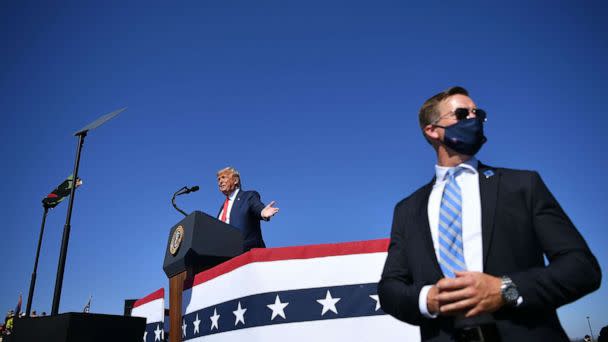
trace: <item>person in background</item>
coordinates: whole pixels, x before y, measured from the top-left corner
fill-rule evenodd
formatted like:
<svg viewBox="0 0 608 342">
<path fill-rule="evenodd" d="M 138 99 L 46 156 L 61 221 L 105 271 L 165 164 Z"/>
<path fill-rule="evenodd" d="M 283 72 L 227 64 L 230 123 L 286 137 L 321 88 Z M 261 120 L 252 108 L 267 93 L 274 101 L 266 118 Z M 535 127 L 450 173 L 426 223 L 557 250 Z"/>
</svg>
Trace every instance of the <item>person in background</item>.
<svg viewBox="0 0 608 342">
<path fill-rule="evenodd" d="M 599 335 L 597 339 L 598 342 L 608 342 L 608 326 L 604 326 L 600 331 Z"/>
<path fill-rule="evenodd" d="M 10 310 L 8 315 L 6 319 L 5 328 L 5 335 L 10 335 L 12 332 L 15 315 L 13 311 L 14 310 Z"/>
</svg>

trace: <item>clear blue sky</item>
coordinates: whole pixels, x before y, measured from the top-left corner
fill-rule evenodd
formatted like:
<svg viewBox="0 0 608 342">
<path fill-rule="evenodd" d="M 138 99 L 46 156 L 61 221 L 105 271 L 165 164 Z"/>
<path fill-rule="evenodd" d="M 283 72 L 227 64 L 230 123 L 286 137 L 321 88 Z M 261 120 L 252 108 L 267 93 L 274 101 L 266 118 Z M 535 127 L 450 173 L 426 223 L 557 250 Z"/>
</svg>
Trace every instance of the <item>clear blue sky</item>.
<svg viewBox="0 0 608 342">
<path fill-rule="evenodd" d="M 60 312 L 81 311 L 91 294 L 93 312 L 121 314 L 125 298 L 138 298 L 169 284 L 161 268 L 169 229 L 181 217 L 170 205 L 171 194 L 181 186 L 199 184 L 201 191 L 178 199 L 185 211 L 200 210 L 215 214 L 223 200 L 215 185 L 215 171 L 229 164 L 241 170 L 245 188 L 259 190 L 264 201 L 276 200 L 282 212 L 263 227 L 266 243 L 272 247 L 373 239 L 389 237 L 393 205 L 433 177 L 434 153 L 418 131 L 417 112 L 424 99 L 454 84 L 468 88 L 477 104 L 490 114 L 485 130 L 489 139 L 477 157 L 489 165 L 537 170 L 588 242 L 606 275 L 608 206 L 606 127 L 608 27 L 605 1 L 461 2 L 457 5 L 440 2 L 370 1 L 196 1 L 188 3 L 111 1 L 97 4 L 69 1 L 58 3 L 21 1 L 4 4 L 0 12 L 0 134 L 2 221 L 0 256 L 3 263 L 0 310 L 13 309 L 21 291 L 26 299 L 42 214 L 41 199 L 72 172 L 77 140 L 71 134 L 102 114 L 127 105 L 128 110 L 86 137 L 80 172 L 85 184 L 77 193 Z M 33 309 L 50 312 L 60 244 L 67 205 L 67 200 L 48 215 Z M 600 290 L 558 311 L 568 334 L 580 337 L 588 331 L 585 316 L 589 315 L 596 334 L 608 321 L 606 279 Z"/>
</svg>

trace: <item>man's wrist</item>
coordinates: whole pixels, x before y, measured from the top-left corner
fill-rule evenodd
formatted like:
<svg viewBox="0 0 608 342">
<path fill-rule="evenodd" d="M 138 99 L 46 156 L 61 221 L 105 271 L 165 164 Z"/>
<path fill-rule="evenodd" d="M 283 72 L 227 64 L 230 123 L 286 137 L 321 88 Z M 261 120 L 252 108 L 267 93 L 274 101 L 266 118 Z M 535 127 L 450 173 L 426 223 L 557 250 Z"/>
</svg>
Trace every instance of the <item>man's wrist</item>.
<svg viewBox="0 0 608 342">
<path fill-rule="evenodd" d="M 515 283 L 511 279 L 510 277 L 506 276 L 501 276 L 501 286 L 500 288 L 501 292 L 501 296 L 505 306 L 510 307 L 515 307 L 521 304 L 522 300 L 517 287 Z"/>
<path fill-rule="evenodd" d="M 436 318 L 438 316 L 438 312 L 432 312 L 432 305 L 428 306 L 429 291 L 430 293 L 434 285 L 425 285 L 421 290 L 419 296 L 419 308 L 420 312 L 424 317 L 432 319 L 432 318 Z M 431 310 L 429 310 L 429 307 L 431 307 Z"/>
</svg>

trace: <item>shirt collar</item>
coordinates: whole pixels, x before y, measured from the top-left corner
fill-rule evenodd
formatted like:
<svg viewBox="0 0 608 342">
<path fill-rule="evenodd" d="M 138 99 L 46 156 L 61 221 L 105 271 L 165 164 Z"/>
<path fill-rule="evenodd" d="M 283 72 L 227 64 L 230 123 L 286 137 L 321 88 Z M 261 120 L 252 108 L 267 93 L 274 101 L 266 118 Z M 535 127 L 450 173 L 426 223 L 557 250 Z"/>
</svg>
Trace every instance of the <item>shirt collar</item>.
<svg viewBox="0 0 608 342">
<path fill-rule="evenodd" d="M 241 188 L 236 188 L 228 197 L 230 201 L 234 201 L 234 200 L 240 189 Z"/>
<path fill-rule="evenodd" d="M 460 164 L 455 167 L 446 167 L 438 165 L 435 165 L 436 181 L 444 181 L 448 171 L 457 167 L 462 169 L 473 174 L 477 174 L 477 168 L 479 163 L 475 156 L 466 161 Z"/>
</svg>

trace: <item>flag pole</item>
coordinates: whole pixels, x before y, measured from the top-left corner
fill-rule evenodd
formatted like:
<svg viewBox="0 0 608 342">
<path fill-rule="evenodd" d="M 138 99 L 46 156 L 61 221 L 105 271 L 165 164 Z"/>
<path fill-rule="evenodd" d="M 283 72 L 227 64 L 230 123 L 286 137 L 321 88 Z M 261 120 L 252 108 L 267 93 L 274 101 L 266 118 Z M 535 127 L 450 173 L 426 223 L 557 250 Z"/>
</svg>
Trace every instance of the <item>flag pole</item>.
<svg viewBox="0 0 608 342">
<path fill-rule="evenodd" d="M 22 293 L 20 293 L 18 303 L 15 309 L 15 318 L 19 318 L 21 312 L 22 304 Z"/>
<path fill-rule="evenodd" d="M 44 205 L 44 210 L 41 227 L 39 237 L 36 254 L 33 272 L 32 273 L 30 284 L 26 309 L 26 316 L 29 317 L 30 315 L 33 298 L 34 291 L 36 282 L 36 277 L 39 258 L 42 240 L 44 232 L 46 218 L 49 210 L 48 206 Z"/>
<path fill-rule="evenodd" d="M 84 313 L 89 313 L 90 311 L 92 296 L 91 294 L 89 297 L 89 299 L 83 310 Z"/>
<path fill-rule="evenodd" d="M 54 208 L 68 196 L 72 186 L 78 187 L 83 184 L 80 178 L 74 179 L 73 175 L 69 175 L 66 179 L 44 198 L 42 199 L 42 203 L 44 210 L 38 243 L 36 253 L 34 268 L 31 279 L 26 309 L 26 316 L 30 315 L 34 292 L 35 290 L 37 270 L 43 236 L 45 227 L 45 223 L 49 210 Z"/>
</svg>

